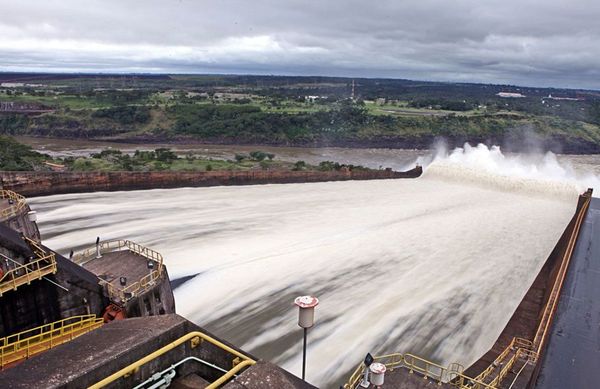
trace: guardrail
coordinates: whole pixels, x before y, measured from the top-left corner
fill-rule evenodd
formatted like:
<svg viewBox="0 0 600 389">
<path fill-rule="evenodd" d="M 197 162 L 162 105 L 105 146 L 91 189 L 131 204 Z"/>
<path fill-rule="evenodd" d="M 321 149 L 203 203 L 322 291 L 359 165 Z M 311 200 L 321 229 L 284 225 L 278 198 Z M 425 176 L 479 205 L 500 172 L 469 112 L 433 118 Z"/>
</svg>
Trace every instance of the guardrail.
<svg viewBox="0 0 600 389">
<path fill-rule="evenodd" d="M 18 215 L 21 210 L 26 207 L 27 203 L 25 197 L 15 192 L 8 190 L 2 189 L 0 192 L 0 198 L 5 199 L 12 203 L 9 207 L 1 210 L 0 213 L 0 220 L 5 220 L 11 217 Z"/>
<path fill-rule="evenodd" d="M 4 273 L 0 276 L 0 298 L 6 291 L 15 290 L 20 286 L 26 284 L 30 284 L 32 280 L 41 279 L 44 275 L 56 273 L 57 269 L 55 254 L 54 252 L 47 252 L 33 240 L 26 238 L 27 241 L 37 257 L 37 259 L 23 264 L 1 254 L 2 259 L 9 263 L 8 267 Z"/>
<path fill-rule="evenodd" d="M 94 315 L 81 315 L 67 318 L 28 330 L 0 339 L 0 368 L 4 368 L 7 365 L 25 359 L 71 340 L 103 325 L 103 318 L 98 318 Z"/>
<path fill-rule="evenodd" d="M 232 368 L 228 370 L 225 374 L 212 383 L 205 387 L 208 389 L 214 389 L 219 387 L 230 379 L 243 368 L 256 364 L 255 360 L 230 347 L 206 334 L 198 331 L 194 331 L 187 334 L 171 343 L 127 366 L 89 387 L 88 389 L 96 389 L 104 387 L 124 377 L 127 377 L 136 372 L 142 366 L 158 358 L 169 351 L 189 341 L 192 348 L 196 347 L 202 343 L 202 341 L 206 341 L 231 354 L 236 357 L 232 361 Z"/>
<path fill-rule="evenodd" d="M 163 258 L 161 254 L 153 250 L 141 245 L 128 240 L 113 240 L 109 241 L 104 241 L 99 243 L 100 254 L 127 250 L 131 252 L 144 257 L 157 263 L 157 268 L 134 283 L 124 288 L 116 286 L 107 281 L 101 280 L 100 283 L 106 287 L 109 298 L 113 301 L 119 303 L 124 303 L 139 294 L 153 286 L 157 280 L 161 278 L 163 274 Z M 97 252 L 96 246 L 92 246 L 73 256 L 72 261 L 82 266 L 86 263 L 96 258 Z"/>
<path fill-rule="evenodd" d="M 530 359 L 536 354 L 532 351 L 518 347 L 523 339 L 514 338 L 507 350 L 513 347 L 514 355 L 509 359 L 508 363 L 503 364 L 499 373 L 491 382 L 487 383 L 483 381 L 493 371 L 494 364 L 488 374 L 482 377 L 482 374 L 475 378 L 464 375 L 462 365 L 456 363 L 452 363 L 447 367 L 409 353 L 405 354 L 397 353 L 374 357 L 374 361 L 384 364 L 390 372 L 399 367 L 409 369 L 410 373 L 417 373 L 421 375 L 426 379 L 431 379 L 440 385 L 444 383 L 456 388 L 463 389 L 497 389 L 503 378 L 507 375 L 514 364 L 519 359 Z M 356 389 L 363 375 L 364 364 L 360 364 L 354 371 L 345 385 L 343 389 Z"/>
<path fill-rule="evenodd" d="M 163 258 L 161 254 L 144 246 L 128 240 L 110 240 L 100 242 L 100 254 L 125 250 L 132 252 L 159 263 L 159 271 L 162 273 Z M 84 265 L 87 262 L 96 258 L 96 246 L 92 246 L 78 253 L 73 256 L 72 261 L 80 265 Z"/>
<path fill-rule="evenodd" d="M 99 282 L 107 288 L 108 296 L 112 301 L 124 303 L 153 286 L 157 280 L 162 276 L 159 270 L 155 270 L 134 283 L 124 288 L 120 288 L 103 279 Z"/>
<path fill-rule="evenodd" d="M 577 218 L 560 266 L 547 303 L 544 309 L 538 328 L 534 337 L 533 345 L 537 354 L 541 354 L 542 349 L 544 346 L 547 335 L 552 319 L 553 314 L 557 306 L 562 288 L 577 240 L 581 226 L 586 215 L 591 201 L 591 193 L 588 189 L 588 195 L 582 206 Z"/>
<path fill-rule="evenodd" d="M 528 359 L 534 358 L 536 354 L 532 350 L 533 345 L 532 342 L 526 339 L 514 337 L 507 347 L 496 358 L 493 363 L 489 366 L 477 376 L 474 378 L 479 381 L 485 382 L 487 378 L 497 371 L 499 372 L 494 379 L 489 383 L 495 386 L 498 385 L 518 358 L 514 358 L 519 353 L 518 357 L 522 357 L 527 354 Z"/>
</svg>

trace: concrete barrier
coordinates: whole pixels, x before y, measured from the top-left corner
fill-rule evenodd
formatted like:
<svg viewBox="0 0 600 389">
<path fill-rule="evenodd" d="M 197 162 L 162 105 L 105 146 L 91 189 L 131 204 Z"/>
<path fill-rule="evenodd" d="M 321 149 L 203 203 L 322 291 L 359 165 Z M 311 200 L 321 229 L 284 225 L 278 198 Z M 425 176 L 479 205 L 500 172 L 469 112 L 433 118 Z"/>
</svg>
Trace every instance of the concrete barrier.
<svg viewBox="0 0 600 389">
<path fill-rule="evenodd" d="M 202 187 L 228 185 L 243 185 L 281 183 L 297 183 L 354 180 L 390 179 L 401 178 L 415 178 L 421 175 L 422 171 L 421 166 L 406 172 L 397 172 L 390 170 L 330 171 L 220 171 L 202 172 L 180 172 L 160 171 L 138 172 L 18 172 L 8 171 L 0 172 L 0 186 L 26 196 L 39 196 L 68 193 L 166 188 L 187 187 Z"/>
</svg>

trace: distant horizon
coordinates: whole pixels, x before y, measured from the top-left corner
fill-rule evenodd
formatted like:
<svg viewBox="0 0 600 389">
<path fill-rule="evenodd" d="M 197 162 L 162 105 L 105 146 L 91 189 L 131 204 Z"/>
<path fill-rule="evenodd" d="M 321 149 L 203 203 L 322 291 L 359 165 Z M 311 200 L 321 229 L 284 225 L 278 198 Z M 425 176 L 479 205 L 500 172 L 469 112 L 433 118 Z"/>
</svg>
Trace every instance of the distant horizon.
<svg viewBox="0 0 600 389">
<path fill-rule="evenodd" d="M 428 80 L 435 82 L 519 85 L 531 87 L 600 90 L 600 3 L 592 0 L 548 0 L 542 3 L 536 0 L 503 0 L 446 2 L 439 0 L 418 0 L 365 2 L 360 0 L 329 0 L 325 2 L 258 0 L 251 2 L 240 0 L 203 1 L 116 0 L 90 1 L 63 0 L 59 2 L 31 0 L 24 2 L 4 2 L 0 22 L 0 70 L 15 72 L 68 72 L 126 74 L 234 74 L 308 76 L 315 75 L 366 78 Z"/>
<path fill-rule="evenodd" d="M 156 72 L 125 72 L 111 71 L 107 72 L 87 71 L 64 71 L 51 69 L 47 70 L 31 71 L 22 71 L 4 70 L 0 69 L 0 74 L 20 74 L 55 75 L 110 76 L 133 76 L 137 75 L 146 76 L 169 76 L 173 75 L 180 76 L 238 76 L 261 77 L 285 77 L 308 78 L 330 78 L 345 79 L 396 80 L 448 84 L 483 85 L 489 85 L 516 88 L 539 89 L 553 89 L 560 90 L 581 91 L 600 92 L 600 89 L 591 88 L 547 86 L 482 82 L 472 81 L 458 81 L 436 80 L 418 79 L 398 77 L 356 76 L 340 76 L 317 74 L 300 75 L 298 74 L 282 74 L 273 73 L 269 74 L 247 73 L 202 73 Z M 8 82 L 1 80 L 0 82 Z"/>
</svg>

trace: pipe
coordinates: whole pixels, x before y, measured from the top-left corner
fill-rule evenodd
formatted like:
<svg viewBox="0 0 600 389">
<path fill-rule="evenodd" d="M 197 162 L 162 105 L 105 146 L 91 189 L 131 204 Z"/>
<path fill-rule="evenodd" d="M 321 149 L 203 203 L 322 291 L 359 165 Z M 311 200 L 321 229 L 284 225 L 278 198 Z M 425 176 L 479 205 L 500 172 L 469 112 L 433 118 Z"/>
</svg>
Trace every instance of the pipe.
<svg viewBox="0 0 600 389">
<path fill-rule="evenodd" d="M 157 382 L 148 388 L 149 389 L 157 389 L 163 387 L 163 385 L 169 386 L 172 380 L 175 376 L 176 374 L 175 370 L 171 370 Z"/>
<path fill-rule="evenodd" d="M 228 371 L 218 366 L 203 360 L 199 358 L 190 356 L 191 357 L 187 357 L 172 365 L 168 368 L 154 375 L 142 383 L 132 389 L 142 389 L 148 383 L 152 382 L 154 379 L 153 377 L 157 375 L 162 375 L 170 371 L 174 371 L 174 369 L 190 360 L 198 362 L 214 368 L 226 374 Z"/>
<path fill-rule="evenodd" d="M 243 368 L 247 366 L 255 365 L 255 361 L 251 360 L 245 360 L 238 364 L 232 369 L 227 373 L 206 387 L 205 389 L 215 389 L 235 375 L 235 374 Z"/>
<path fill-rule="evenodd" d="M 197 337 L 203 339 L 227 352 L 245 360 L 229 371 L 235 373 L 245 366 L 255 364 L 256 361 L 215 339 L 198 331 L 193 331 L 159 349 L 131 364 L 127 366 L 89 387 L 88 389 L 98 389 L 107 385 L 128 374 L 134 373 L 136 369 L 150 361 L 155 359 L 187 341 Z M 206 388 L 212 388 L 210 386 Z"/>
</svg>

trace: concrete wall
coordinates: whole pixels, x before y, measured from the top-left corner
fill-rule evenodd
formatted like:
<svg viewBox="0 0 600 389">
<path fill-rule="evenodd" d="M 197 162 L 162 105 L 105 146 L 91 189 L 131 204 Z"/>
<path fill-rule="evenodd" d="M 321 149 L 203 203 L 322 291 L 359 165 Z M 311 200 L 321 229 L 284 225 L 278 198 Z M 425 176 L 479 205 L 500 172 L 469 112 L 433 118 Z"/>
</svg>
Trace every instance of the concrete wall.
<svg viewBox="0 0 600 389">
<path fill-rule="evenodd" d="M 518 337 L 533 340 L 543 314 L 544 309 L 550 297 L 552 287 L 556 279 L 557 273 L 564 258 L 569 241 L 573 235 L 578 215 L 583 212 L 584 204 L 591 195 L 591 192 L 579 197 L 577 206 L 574 215 L 548 258 L 504 329 L 491 349 L 465 371 L 468 376 L 475 377 L 491 364 L 510 343 L 514 337 Z"/>
<path fill-rule="evenodd" d="M 157 316 L 113 321 L 100 328 L 30 359 L 15 367 L 0 373 L 0 382 L 10 382 L 12 388 L 29 388 L 34 387 L 57 388 L 84 388 L 93 384 L 192 331 L 203 330 L 192 323 L 177 315 L 163 315 Z M 188 356 L 194 356 L 223 367 L 231 367 L 234 356 L 205 341 L 192 350 L 189 340 L 160 357 L 145 364 L 133 374 L 106 387 L 109 388 L 130 388 L 144 381 L 155 373 L 164 369 Z M 222 374 L 214 369 L 197 363 L 189 363 L 180 367 L 177 372 L 183 376 L 193 371 L 210 380 L 214 380 Z"/>
<path fill-rule="evenodd" d="M 46 276 L 40 280 L 33 280 L 30 285 L 22 285 L 16 290 L 6 292 L 0 299 L 0 337 L 6 336 L 72 316 L 88 314 L 96 314 L 101 316 L 104 309 L 108 304 L 108 300 L 103 296 L 102 291 L 95 276 L 79 266 L 57 255 L 58 270 L 56 274 Z M 60 284 L 63 288 L 58 287 L 53 283 Z"/>
<path fill-rule="evenodd" d="M 363 171 L 334 171 L 330 172 L 310 171 L 225 171 L 203 172 L 162 172 L 158 171 L 146 172 L 0 172 L 0 186 L 6 189 L 12 190 L 25 196 L 39 196 L 63 193 L 126 190 L 161 188 L 214 186 L 223 185 L 239 185 L 277 183 L 295 183 L 329 181 L 404 178 L 412 178 L 420 176 L 423 170 L 419 167 L 408 172 L 396 172 L 389 170 Z"/>
<path fill-rule="evenodd" d="M 125 307 L 126 315 L 128 317 L 132 317 L 151 316 L 175 313 L 175 305 L 174 296 L 172 292 L 171 285 L 166 267 L 163 264 L 163 275 L 158 284 L 146 292 L 128 301 Z"/>
<path fill-rule="evenodd" d="M 29 220 L 28 212 L 32 211 L 27 204 L 19 213 L 18 215 L 9 218 L 3 221 L 8 227 L 16 231 L 23 233 L 23 235 L 39 243 L 41 240 L 40 232 L 36 223 Z"/>
</svg>

